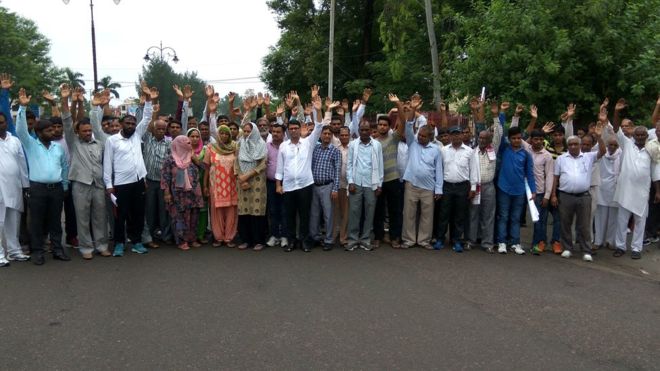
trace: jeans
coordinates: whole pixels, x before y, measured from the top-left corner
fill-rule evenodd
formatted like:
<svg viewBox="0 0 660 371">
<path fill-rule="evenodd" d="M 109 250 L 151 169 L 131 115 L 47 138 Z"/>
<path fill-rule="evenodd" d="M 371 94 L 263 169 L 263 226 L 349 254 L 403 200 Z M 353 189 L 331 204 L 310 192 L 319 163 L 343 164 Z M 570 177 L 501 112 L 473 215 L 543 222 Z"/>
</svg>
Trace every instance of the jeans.
<svg viewBox="0 0 660 371">
<path fill-rule="evenodd" d="M 497 188 L 497 205 L 498 209 L 497 226 L 497 243 L 501 243 L 520 244 L 520 216 L 524 209 L 526 202 L 526 195 L 511 195 Z M 511 238 L 507 242 L 507 234 Z"/>
<path fill-rule="evenodd" d="M 547 223 L 548 207 L 542 207 L 541 204 L 544 198 L 544 194 L 537 194 L 535 197 L 535 204 L 538 210 L 539 214 L 539 219 L 534 225 L 532 245 L 536 245 L 540 242 L 546 242 L 547 236 Z M 548 206 L 550 206 L 548 199 Z"/>
</svg>

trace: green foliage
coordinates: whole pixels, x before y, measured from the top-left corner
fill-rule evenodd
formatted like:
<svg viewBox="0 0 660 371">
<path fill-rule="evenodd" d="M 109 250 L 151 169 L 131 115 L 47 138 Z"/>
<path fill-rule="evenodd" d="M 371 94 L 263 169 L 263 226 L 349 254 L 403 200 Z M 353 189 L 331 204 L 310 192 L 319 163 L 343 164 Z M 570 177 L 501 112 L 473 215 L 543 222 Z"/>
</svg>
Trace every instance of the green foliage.
<svg viewBox="0 0 660 371">
<path fill-rule="evenodd" d="M 448 66 L 447 85 L 459 96 L 478 94 L 482 86 L 486 86 L 492 97 L 539 105 L 540 120 L 556 120 L 570 101 L 579 105 L 578 118 L 583 124 L 594 120 L 600 103 L 604 97 L 617 98 L 625 96 L 631 106 L 630 114 L 637 119 L 648 117 L 660 90 L 660 27 L 658 11 L 660 0 L 613 1 L 523 0 L 517 1 L 494 0 L 476 2 L 474 17 L 461 17 L 461 27 L 466 42 L 453 48 L 454 57 L 465 53 L 467 59 L 451 58 Z"/>
<path fill-rule="evenodd" d="M 5 7 L 0 7 L 0 56 L 0 72 L 5 72 L 11 74 L 17 83 L 13 89 L 23 87 L 34 96 L 44 88 L 53 91 L 63 71 L 54 67 L 49 56 L 50 43 L 48 39 L 40 33 L 34 22 L 10 12 Z"/>
<path fill-rule="evenodd" d="M 105 89 L 109 89 L 110 93 L 115 96 L 118 100 L 119 96 L 120 98 L 119 94 L 116 89 L 121 88 L 121 84 L 114 82 L 112 82 L 112 78 L 109 76 L 105 76 L 98 82 L 97 89 L 103 90 Z"/>
<path fill-rule="evenodd" d="M 59 83 L 64 83 L 68 84 L 71 88 L 84 87 L 85 85 L 83 78 L 83 74 L 79 72 L 76 72 L 67 67 L 63 71 L 63 77 Z"/>
<path fill-rule="evenodd" d="M 186 72 L 182 74 L 175 72 L 172 68 L 166 61 L 158 59 L 153 59 L 142 68 L 142 73 L 139 77 L 139 81 L 145 80 L 150 87 L 156 87 L 159 91 L 160 112 L 163 114 L 175 114 L 177 106 L 177 97 L 172 87 L 175 84 L 182 88 L 186 85 L 190 85 L 194 93 L 192 100 L 193 113 L 198 117 L 203 111 L 206 99 L 204 94 L 205 82 L 198 77 L 196 72 Z M 140 92 L 139 86 L 136 86 L 136 90 L 139 96 Z"/>
</svg>

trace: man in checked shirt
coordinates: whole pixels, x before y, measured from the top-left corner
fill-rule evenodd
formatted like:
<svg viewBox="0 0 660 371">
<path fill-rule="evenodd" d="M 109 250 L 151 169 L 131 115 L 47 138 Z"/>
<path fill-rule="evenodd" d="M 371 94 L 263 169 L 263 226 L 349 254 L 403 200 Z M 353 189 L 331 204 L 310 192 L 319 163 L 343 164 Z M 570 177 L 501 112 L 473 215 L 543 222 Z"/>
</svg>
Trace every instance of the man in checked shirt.
<svg viewBox="0 0 660 371">
<path fill-rule="evenodd" d="M 316 242 L 321 240 L 320 229 L 320 218 L 322 212 L 325 228 L 325 237 L 322 242 L 324 252 L 332 249 L 333 245 L 333 225 L 332 204 L 338 199 L 339 181 L 339 177 L 341 169 L 341 152 L 333 145 L 331 145 L 333 135 L 330 126 L 326 126 L 322 128 L 321 137 L 321 143 L 316 145 L 313 151 L 312 158 L 312 173 L 314 181 L 310 219 L 310 236 Z"/>
</svg>

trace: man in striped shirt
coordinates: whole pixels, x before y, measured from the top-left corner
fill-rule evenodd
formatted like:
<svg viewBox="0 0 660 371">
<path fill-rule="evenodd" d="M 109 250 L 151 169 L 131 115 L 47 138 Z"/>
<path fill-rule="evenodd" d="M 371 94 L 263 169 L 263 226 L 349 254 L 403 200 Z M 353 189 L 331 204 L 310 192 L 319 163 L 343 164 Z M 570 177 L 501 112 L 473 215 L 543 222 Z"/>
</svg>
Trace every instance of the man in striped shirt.
<svg viewBox="0 0 660 371">
<path fill-rule="evenodd" d="M 152 238 L 155 238 L 160 230 L 159 238 L 163 241 L 167 241 L 172 238 L 170 224 L 169 216 L 165 207 L 164 194 L 160 186 L 161 169 L 164 160 L 168 155 L 170 151 L 171 139 L 165 136 L 168 126 L 167 121 L 158 119 L 150 123 L 149 127 L 143 138 L 143 152 L 144 160 L 147 171 L 146 181 L 147 187 L 146 193 L 145 208 L 147 227 Z M 151 247 L 157 246 L 152 243 Z"/>
<path fill-rule="evenodd" d="M 321 137 L 321 143 L 316 145 L 313 151 L 312 158 L 312 173 L 314 181 L 310 219 L 310 237 L 318 242 L 320 238 L 320 221 L 321 213 L 323 213 L 325 228 L 325 237 L 323 240 L 323 250 L 328 251 L 332 249 L 333 241 L 333 232 L 332 203 L 336 201 L 338 197 L 339 183 L 339 177 L 341 169 L 341 155 L 339 150 L 331 143 L 333 136 L 330 125 L 322 128 Z"/>
<path fill-rule="evenodd" d="M 378 196 L 376 205 L 374 225 L 374 239 L 372 247 L 378 249 L 380 241 L 384 238 L 384 224 L 386 211 L 385 208 L 387 204 L 387 213 L 389 217 L 389 234 L 390 242 L 393 248 L 398 248 L 400 245 L 402 222 L 402 214 L 401 205 L 402 191 L 399 178 L 400 176 L 397 166 L 398 145 L 401 137 L 398 132 L 391 132 L 391 123 L 389 117 L 381 115 L 378 119 L 377 128 L 379 135 L 377 139 L 381 144 L 382 148 L 383 158 L 384 176 L 382 188 L 382 193 Z"/>
</svg>

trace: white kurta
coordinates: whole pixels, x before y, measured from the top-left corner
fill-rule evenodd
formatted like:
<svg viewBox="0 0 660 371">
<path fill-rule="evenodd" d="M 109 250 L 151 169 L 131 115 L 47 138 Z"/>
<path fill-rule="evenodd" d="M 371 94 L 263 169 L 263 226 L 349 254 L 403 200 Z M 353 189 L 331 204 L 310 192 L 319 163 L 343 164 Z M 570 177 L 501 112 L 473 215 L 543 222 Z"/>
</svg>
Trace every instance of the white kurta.
<svg viewBox="0 0 660 371">
<path fill-rule="evenodd" d="M 660 180 L 660 167 L 652 164 L 651 157 L 645 148 L 640 149 L 634 144 L 634 140 L 625 136 L 620 129 L 616 134 L 619 145 L 622 151 L 620 174 L 614 196 L 614 201 L 620 206 L 641 217 L 646 217 L 648 210 L 648 201 L 652 177 L 655 182 L 655 180 Z"/>
<path fill-rule="evenodd" d="M 13 136 L 8 132 L 5 139 L 0 138 L 0 199 L 4 207 L 11 208 L 23 212 L 23 201 L 22 188 L 28 188 L 29 186 L 27 165 L 22 146 L 18 138 Z"/>
<path fill-rule="evenodd" d="M 598 205 L 612 207 L 617 206 L 614 202 L 614 196 L 620 171 L 621 161 L 621 150 L 619 149 L 612 155 L 606 153 L 601 159 L 599 164 L 600 172 L 600 185 L 598 188 Z"/>
</svg>

